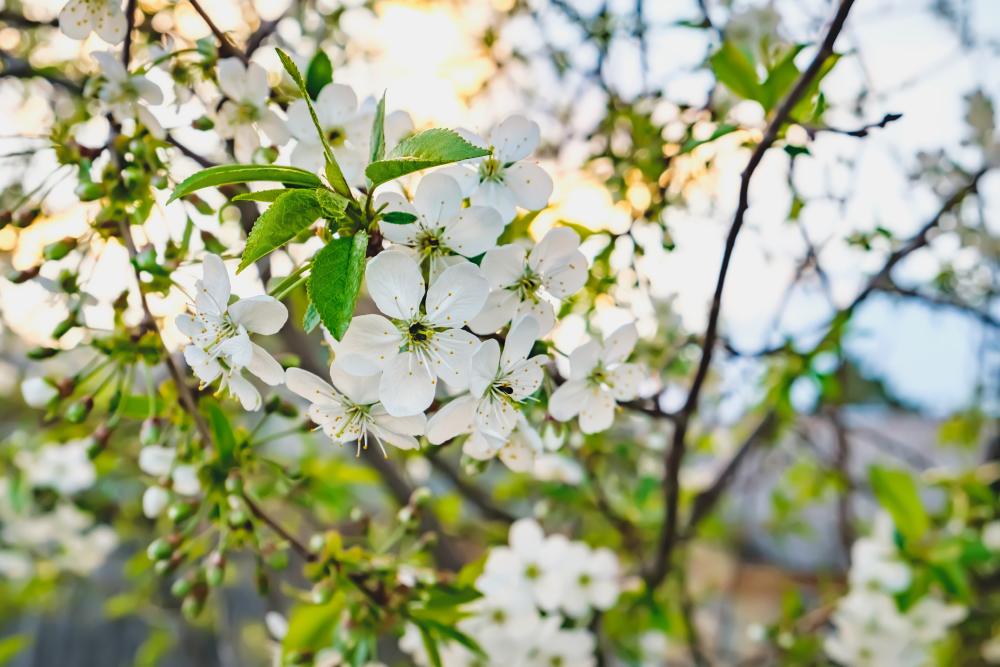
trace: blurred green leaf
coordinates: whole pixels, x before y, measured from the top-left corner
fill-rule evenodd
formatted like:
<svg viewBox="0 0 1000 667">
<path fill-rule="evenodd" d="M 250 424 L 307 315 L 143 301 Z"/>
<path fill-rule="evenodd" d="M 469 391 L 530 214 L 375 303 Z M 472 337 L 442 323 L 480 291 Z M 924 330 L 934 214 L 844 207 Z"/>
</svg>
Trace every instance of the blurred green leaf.
<svg viewBox="0 0 1000 667">
<path fill-rule="evenodd" d="M 735 94 L 745 99 L 754 100 L 763 103 L 764 94 L 756 72 L 752 64 L 740 50 L 729 41 L 724 41 L 720 49 L 710 59 L 715 77 Z"/>
<path fill-rule="evenodd" d="M 892 516 L 900 533 L 909 540 L 918 540 L 930 527 L 930 521 L 920 501 L 916 485 L 908 472 L 873 466 L 870 470 L 870 478 L 873 490 L 879 501 Z"/>
<path fill-rule="evenodd" d="M 322 186 L 322 182 L 315 174 L 295 167 L 270 165 L 224 165 L 203 170 L 186 179 L 177 187 L 168 200 L 167 204 L 181 197 L 204 188 L 258 181 L 274 181 L 307 188 L 317 188 Z"/>
<path fill-rule="evenodd" d="M 207 409 L 214 442 L 219 458 L 225 467 L 229 467 L 234 464 L 235 440 L 228 418 L 219 405 L 209 402 Z"/>
<path fill-rule="evenodd" d="M 311 99 L 316 100 L 323 87 L 332 82 L 333 76 L 333 68 L 332 63 L 327 55 L 322 49 L 318 49 L 311 61 L 307 69 L 305 84 L 306 90 Z"/>
<path fill-rule="evenodd" d="M 313 652 L 330 644 L 334 630 L 338 622 L 343 605 L 343 599 L 341 595 L 335 595 L 331 601 L 324 605 L 303 605 L 296 608 L 290 617 L 288 631 L 282 643 L 284 651 L 300 650 Z"/>
<path fill-rule="evenodd" d="M 15 657 L 22 651 L 32 644 L 31 637 L 26 634 L 18 634 L 0 640 L 0 665 L 6 664 Z"/>
</svg>

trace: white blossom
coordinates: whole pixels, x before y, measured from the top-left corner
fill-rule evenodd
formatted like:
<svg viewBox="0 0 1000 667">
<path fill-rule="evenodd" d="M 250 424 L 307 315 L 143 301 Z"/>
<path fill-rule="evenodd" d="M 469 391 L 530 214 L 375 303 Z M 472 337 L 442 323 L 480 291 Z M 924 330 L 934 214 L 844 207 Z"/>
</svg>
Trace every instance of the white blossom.
<svg viewBox="0 0 1000 667">
<path fill-rule="evenodd" d="M 560 606 L 565 586 L 565 561 L 568 552 L 569 542 L 564 536 L 558 534 L 546 537 L 541 527 L 534 519 L 526 518 L 512 523 L 509 532 L 509 546 L 494 547 L 488 556 L 483 573 L 476 581 L 476 588 L 486 594 L 488 598 L 503 591 L 527 591 L 539 608 L 546 611 L 554 611 Z"/>
<path fill-rule="evenodd" d="M 337 360 L 343 370 L 353 375 L 370 376 L 382 372 L 379 387 L 379 399 L 390 415 L 401 417 L 422 413 L 432 402 L 439 377 L 458 390 L 468 386 L 468 362 L 479 340 L 462 329 L 480 310 L 488 294 L 488 284 L 475 264 L 465 263 L 448 268 L 428 290 L 418 265 L 404 253 L 390 250 L 381 253 L 367 264 L 366 274 L 367 290 L 383 315 L 364 315 L 354 318 L 340 345 Z"/>
<path fill-rule="evenodd" d="M 150 519 L 153 519 L 159 516 L 166 508 L 170 499 L 169 492 L 165 489 L 158 485 L 154 485 L 147 488 L 142 497 L 142 501 L 143 515 Z"/>
<path fill-rule="evenodd" d="M 394 244 L 393 248 L 410 254 L 419 264 L 428 266 L 432 285 L 444 270 L 469 258 L 478 256 L 495 247 L 498 236 L 503 232 L 504 224 L 496 210 L 486 206 L 462 207 L 462 193 L 456 181 L 450 176 L 440 173 L 431 173 L 419 181 L 412 203 L 397 193 L 390 192 L 379 195 L 375 203 L 376 210 L 385 207 L 385 212 L 403 212 L 417 217 L 416 221 L 406 225 L 383 222 L 380 226 L 381 233 Z"/>
<path fill-rule="evenodd" d="M 586 283 L 588 272 L 587 260 L 579 250 L 579 234 L 567 227 L 556 227 L 549 231 L 535 246 L 529 255 L 523 246 L 516 244 L 504 245 L 486 252 L 480 266 L 489 283 L 490 293 L 481 313 L 470 322 L 470 329 L 479 334 L 490 334 L 524 315 L 531 314 L 540 322 L 539 336 L 544 336 L 554 327 L 555 313 L 552 302 L 557 302 L 574 294 Z"/>
<path fill-rule="evenodd" d="M 478 136 L 466 130 L 457 130 L 471 144 L 491 150 L 491 155 L 466 161 L 441 170 L 456 178 L 463 190 L 463 196 L 471 198 L 472 204 L 492 207 L 499 212 L 505 225 L 515 219 L 518 206 L 529 211 L 545 208 L 553 191 L 552 178 L 537 164 L 523 161 L 538 146 L 540 135 L 539 125 L 519 115 L 514 115 L 507 118 L 483 137 Z"/>
<path fill-rule="evenodd" d="M 37 377 L 24 380 L 21 384 L 21 392 L 25 402 L 29 406 L 35 408 L 46 408 L 52 400 L 56 398 L 59 394 L 58 390 L 51 381 L 46 378 Z"/>
<path fill-rule="evenodd" d="M 637 397 L 639 383 L 645 378 L 637 365 L 625 362 L 632 352 L 638 337 L 634 324 L 628 324 L 615 331 L 600 345 L 595 341 L 591 341 L 575 349 L 570 355 L 570 378 L 555 391 L 549 400 L 549 411 L 553 418 L 559 421 L 567 421 L 578 415 L 581 432 L 589 434 L 603 431 L 611 426 L 618 401 L 626 401 Z"/>
<path fill-rule="evenodd" d="M 104 41 L 110 44 L 119 44 L 124 40 L 128 28 L 126 14 L 123 10 L 121 0 L 69 0 L 59 13 L 59 28 L 65 35 L 76 40 L 86 40 L 94 31 Z"/>
<path fill-rule="evenodd" d="M 263 130 L 274 145 L 284 145 L 290 137 L 286 122 L 269 106 L 270 90 L 267 80 L 267 73 L 259 64 L 252 62 L 246 66 L 238 57 L 219 59 L 217 74 L 219 87 L 227 98 L 216 115 L 216 130 L 224 139 L 234 139 L 234 155 L 240 163 L 251 163 L 254 153 L 261 145 L 258 130 Z"/>
<path fill-rule="evenodd" d="M 584 472 L 580 464 L 571 458 L 552 453 L 547 453 L 536 457 L 533 473 L 534 478 L 543 481 L 554 481 L 573 486 L 578 485 L 583 481 Z"/>
<path fill-rule="evenodd" d="M 130 74 L 114 53 L 109 51 L 94 51 L 91 55 L 99 64 L 103 81 L 98 87 L 97 96 L 107 107 L 116 120 L 120 123 L 126 120 L 133 120 L 143 124 L 156 139 L 164 139 L 166 134 L 159 122 L 149 109 L 143 104 L 158 105 L 164 103 L 162 89 L 143 75 Z"/>
<path fill-rule="evenodd" d="M 201 486 L 197 473 L 197 466 L 186 464 L 175 464 L 176 453 L 174 449 L 156 445 L 150 445 L 145 447 L 140 451 L 138 463 L 140 470 L 154 477 L 168 477 L 172 480 L 171 489 L 176 493 L 187 496 L 195 496 L 201 492 Z"/>
<path fill-rule="evenodd" d="M 603 547 L 592 551 L 584 542 L 572 542 L 567 548 L 567 553 L 564 561 L 566 583 L 561 598 L 560 608 L 570 617 L 579 619 L 587 615 L 591 608 L 604 611 L 610 609 L 617 601 L 620 591 L 620 568 L 617 556 L 609 549 Z"/>
<path fill-rule="evenodd" d="M 513 472 L 524 473 L 534 470 L 536 458 L 542 451 L 541 438 L 520 412 L 516 412 L 517 427 L 507 436 L 480 430 L 475 424 L 480 400 L 472 394 L 467 394 L 448 403 L 428 421 L 427 438 L 433 444 L 441 444 L 459 435 L 470 434 L 463 444 L 463 453 L 477 460 L 485 461 L 497 457 Z"/>
<path fill-rule="evenodd" d="M 855 587 L 863 587 L 875 585 L 888 592 L 896 593 L 908 589 L 912 580 L 911 568 L 900 559 L 893 536 L 894 528 L 891 516 L 886 511 L 879 511 L 875 518 L 872 536 L 858 538 L 852 546 L 851 553 L 852 565 L 849 575 L 850 584 Z"/>
<path fill-rule="evenodd" d="M 596 646 L 596 639 L 590 631 L 584 628 L 565 629 L 561 627 L 561 619 L 557 616 L 550 616 L 541 624 L 524 661 L 520 663 L 524 667 L 548 667 L 566 665 L 576 667 L 594 667 L 597 659 L 593 656 Z"/>
<path fill-rule="evenodd" d="M 332 386 L 315 375 L 301 369 L 293 368 L 288 370 L 286 381 L 288 388 L 311 403 L 308 413 L 309 418 L 321 427 L 326 435 L 336 442 L 342 443 L 358 440 L 358 456 L 362 447 L 366 448 L 369 435 L 375 440 L 387 458 L 383 442 L 402 449 L 418 449 L 419 445 L 415 437 L 423 434 L 426 422 L 423 413 L 402 417 L 390 415 L 379 401 L 379 388 L 381 374 L 364 377 L 348 375 L 335 360 L 330 367 Z"/>
<path fill-rule="evenodd" d="M 0 550 L 0 577 L 16 580 L 27 578 L 33 572 L 33 567 L 30 559 L 25 555 L 19 552 L 10 550 Z"/>
<path fill-rule="evenodd" d="M 54 489 L 63 495 L 72 495 L 91 487 L 97 479 L 96 469 L 88 454 L 88 440 L 76 439 L 61 445 L 53 443 L 45 444 L 36 452 L 25 450 L 19 451 L 15 456 L 15 462 L 25 473 L 28 482 L 35 487 L 46 487 Z"/>
<path fill-rule="evenodd" d="M 250 341 L 249 332 L 267 335 L 277 333 L 287 320 L 287 308 L 271 296 L 257 296 L 238 300 L 230 305 L 231 285 L 225 265 L 217 255 L 207 255 L 203 262 L 204 277 L 196 283 L 195 315 L 183 314 L 176 317 L 176 325 L 183 334 L 191 338 L 192 344 L 184 349 L 184 357 L 202 383 L 209 384 L 221 377 L 219 393 L 228 388 L 231 394 L 239 399 L 246 410 L 258 410 L 262 400 L 256 388 L 242 376 L 241 370 L 245 368 L 269 385 L 278 385 L 284 381 L 284 372 L 280 365 L 261 347 Z"/>
</svg>

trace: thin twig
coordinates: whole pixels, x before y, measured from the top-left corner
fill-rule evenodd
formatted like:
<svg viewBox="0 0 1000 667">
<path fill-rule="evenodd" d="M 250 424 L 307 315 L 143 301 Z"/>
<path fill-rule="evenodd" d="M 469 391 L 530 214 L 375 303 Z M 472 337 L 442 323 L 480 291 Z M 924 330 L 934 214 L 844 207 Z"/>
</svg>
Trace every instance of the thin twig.
<svg viewBox="0 0 1000 667">
<path fill-rule="evenodd" d="M 486 519 L 494 520 L 512 524 L 518 518 L 505 509 L 495 504 L 486 492 L 465 480 L 449 463 L 436 454 L 428 453 L 427 458 L 434 468 L 448 479 L 460 494 L 475 505 Z"/>
<path fill-rule="evenodd" d="M 244 500 L 247 506 L 250 510 L 258 519 L 267 525 L 284 540 L 288 542 L 293 550 L 306 562 L 314 562 L 317 555 L 310 551 L 307 546 L 291 534 L 279 523 L 268 515 L 248 496 L 244 494 Z"/>
<path fill-rule="evenodd" d="M 220 30 L 201 6 L 197 0 L 189 0 L 191 4 L 208 26 L 220 43 L 220 53 L 225 56 L 239 58 L 242 62 L 247 63 L 247 55 L 240 49 L 234 45 L 227 35 Z"/>
<path fill-rule="evenodd" d="M 679 476 L 686 445 L 686 436 L 691 417 L 697 410 L 701 391 L 710 367 L 717 337 L 723 290 L 734 248 L 749 205 L 749 187 L 752 176 L 769 148 L 773 145 L 781 129 L 789 119 L 794 108 L 818 75 L 827 59 L 833 54 L 833 46 L 843 27 L 854 0 L 843 0 L 814 59 L 800 77 L 768 126 L 763 138 L 754 151 L 742 175 L 738 207 L 728 235 L 703 342 L 701 359 L 686 402 L 677 416 L 671 446 L 666 452 L 663 486 L 665 501 L 665 514 L 657 549 L 646 576 L 647 586 L 652 589 L 659 585 L 669 572 L 672 553 L 678 537 Z"/>
<path fill-rule="evenodd" d="M 123 45 L 122 56 L 122 61 L 127 72 L 130 61 L 131 50 L 136 8 L 136 0 L 129 0 L 125 9 L 127 22 L 127 27 Z"/>
<path fill-rule="evenodd" d="M 854 130 L 845 130 L 831 127 L 821 126 L 804 126 L 808 133 L 813 136 L 820 132 L 829 132 L 862 138 L 868 136 L 870 130 L 877 128 L 885 128 L 889 123 L 894 122 L 902 118 L 903 114 L 896 114 L 890 113 L 885 115 L 881 121 L 874 123 L 867 124 Z"/>
</svg>

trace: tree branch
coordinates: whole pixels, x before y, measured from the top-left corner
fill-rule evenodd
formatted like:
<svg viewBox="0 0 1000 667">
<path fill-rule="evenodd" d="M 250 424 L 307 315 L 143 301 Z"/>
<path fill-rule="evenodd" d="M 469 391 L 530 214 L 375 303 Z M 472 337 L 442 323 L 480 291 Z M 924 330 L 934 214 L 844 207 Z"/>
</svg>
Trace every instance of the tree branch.
<svg viewBox="0 0 1000 667">
<path fill-rule="evenodd" d="M 220 30 L 201 6 L 197 0 L 189 0 L 191 4 L 208 26 L 220 43 L 220 54 L 227 57 L 238 57 L 245 65 L 248 61 L 248 57 L 244 52 L 234 45 L 227 35 Z"/>
<path fill-rule="evenodd" d="M 288 542 L 293 550 L 306 562 L 314 562 L 316 559 L 316 555 L 310 551 L 307 546 L 291 534 L 281 525 L 266 514 L 248 495 L 244 494 L 243 499 L 250 511 L 261 521 L 267 525 L 284 540 Z"/>
<path fill-rule="evenodd" d="M 834 44 L 843 27 L 854 0 L 842 0 L 837 12 L 815 57 L 781 105 L 768 126 L 761 143 L 757 145 L 742 175 L 738 206 L 727 239 L 723 258 L 709 316 L 702 348 L 702 356 L 686 402 L 677 416 L 672 443 L 665 456 L 665 474 L 662 487 L 665 499 L 665 514 L 657 549 L 646 576 L 647 586 L 651 589 L 657 587 L 669 572 L 672 553 L 678 537 L 679 474 L 686 447 L 686 435 L 691 417 L 697 410 L 701 391 L 709 370 L 717 337 L 722 298 L 727 274 L 737 238 L 743 225 L 745 214 L 749 206 L 749 185 L 754 172 L 761 162 L 765 153 L 777 139 L 780 130 L 788 121 L 795 106 L 818 75 L 825 62 L 833 53 Z"/>
<path fill-rule="evenodd" d="M 468 482 L 445 460 L 440 457 L 434 449 L 435 454 L 428 452 L 427 458 L 433 467 L 450 481 L 460 494 L 475 505 L 486 519 L 504 522 L 510 524 L 518 519 L 505 509 L 495 504 L 488 494 L 477 486 Z"/>
</svg>

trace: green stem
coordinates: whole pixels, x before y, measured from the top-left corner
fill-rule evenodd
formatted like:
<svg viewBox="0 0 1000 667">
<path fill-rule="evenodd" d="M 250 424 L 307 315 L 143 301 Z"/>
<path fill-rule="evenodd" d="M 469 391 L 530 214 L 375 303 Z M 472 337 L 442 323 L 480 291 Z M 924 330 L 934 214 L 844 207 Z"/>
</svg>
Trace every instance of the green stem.
<svg viewBox="0 0 1000 667">
<path fill-rule="evenodd" d="M 156 413 L 155 400 L 155 387 L 151 369 L 148 363 L 144 361 L 143 363 L 145 375 L 147 395 L 149 404 L 148 415 L 148 419 L 153 419 Z"/>
<path fill-rule="evenodd" d="M 269 294 L 274 297 L 280 300 L 279 293 L 284 295 L 300 283 L 298 280 L 302 273 L 311 268 L 312 261 L 309 260 L 287 277 L 281 281 L 278 286 L 273 289 Z"/>
<path fill-rule="evenodd" d="M 111 429 L 115 428 L 120 420 L 124 412 L 125 406 L 130 396 L 131 387 L 134 380 L 134 366 L 123 367 L 121 369 L 121 378 L 119 383 L 118 390 L 120 396 L 117 408 L 109 420 L 108 425 Z"/>
<path fill-rule="evenodd" d="M 281 301 L 289 294 L 298 287 L 303 284 L 308 280 L 309 276 L 305 276 L 296 281 L 296 282 L 278 294 L 274 295 L 277 300 Z"/>
<path fill-rule="evenodd" d="M 91 396 L 96 398 L 104 389 L 110 381 L 118 375 L 118 371 L 120 370 L 120 366 L 116 366 L 102 381 L 99 385 L 96 390 L 92 392 Z"/>
<path fill-rule="evenodd" d="M 74 378 L 75 384 L 79 386 L 85 383 L 102 370 L 102 369 L 113 361 L 109 358 L 105 358 L 92 368 L 89 367 L 93 362 L 102 358 L 98 355 L 86 365 Z"/>
</svg>

